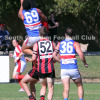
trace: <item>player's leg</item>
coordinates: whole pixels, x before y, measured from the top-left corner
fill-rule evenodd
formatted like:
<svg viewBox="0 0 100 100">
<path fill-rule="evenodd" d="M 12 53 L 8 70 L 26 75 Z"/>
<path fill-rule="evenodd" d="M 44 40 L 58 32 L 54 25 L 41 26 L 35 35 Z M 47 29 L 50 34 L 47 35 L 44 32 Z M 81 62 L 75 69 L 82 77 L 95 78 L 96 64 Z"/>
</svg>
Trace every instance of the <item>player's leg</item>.
<svg viewBox="0 0 100 100">
<path fill-rule="evenodd" d="M 22 46 L 22 52 L 26 53 L 24 54 L 32 55 L 33 53 L 34 52 L 30 49 L 34 44 L 35 43 L 40 40 L 40 36 L 36 36 L 38 37 L 28 37 L 24 42 Z"/>
<path fill-rule="evenodd" d="M 69 93 L 70 85 L 70 77 L 68 73 L 68 70 L 66 69 L 61 69 L 61 78 L 63 85 L 63 96 L 64 100 L 68 100 Z"/>
<path fill-rule="evenodd" d="M 21 81 L 23 87 L 26 93 L 29 98 L 29 100 L 30 100 L 30 98 L 34 100 L 35 98 L 36 100 L 36 96 L 34 95 L 32 97 L 32 95 L 27 84 L 27 83 L 31 82 L 30 83 L 32 82 L 33 84 L 34 82 L 33 87 L 36 87 L 34 86 L 36 82 L 37 83 L 38 80 L 35 79 L 30 76 L 31 75 L 26 74 L 25 76 Z M 34 91 L 33 89 L 32 91 Z M 32 93 L 34 94 L 36 93 Z M 31 85 L 31 87 L 32 87 L 32 86 Z M 34 96 L 35 96 L 35 97 L 34 98 Z"/>
<path fill-rule="evenodd" d="M 70 85 L 70 77 L 66 77 L 62 79 L 63 87 L 63 96 L 64 100 L 68 100 L 69 93 Z"/>
<path fill-rule="evenodd" d="M 54 83 L 54 78 L 47 78 L 48 90 L 48 95 L 47 96 L 48 100 L 52 100 L 53 99 L 53 95 Z"/>
<path fill-rule="evenodd" d="M 77 86 L 78 90 L 78 94 L 79 100 L 83 100 L 84 93 L 83 84 L 82 86 L 82 81 L 81 77 L 77 78 L 79 79 L 73 80 Z"/>
<path fill-rule="evenodd" d="M 30 48 L 32 47 L 30 46 L 28 46 L 24 43 L 23 42 L 22 48 L 22 52 L 26 54 L 31 55 L 33 54 L 33 52 Z"/>
<path fill-rule="evenodd" d="M 45 100 L 46 89 L 47 87 L 47 82 L 46 78 L 42 79 L 41 77 L 40 79 L 41 85 L 40 96 L 40 100 Z"/>
<path fill-rule="evenodd" d="M 38 81 L 33 81 L 29 83 L 31 94 L 32 94 L 35 99 L 36 97 L 36 91 L 35 84 L 39 81 L 37 80 Z"/>
</svg>

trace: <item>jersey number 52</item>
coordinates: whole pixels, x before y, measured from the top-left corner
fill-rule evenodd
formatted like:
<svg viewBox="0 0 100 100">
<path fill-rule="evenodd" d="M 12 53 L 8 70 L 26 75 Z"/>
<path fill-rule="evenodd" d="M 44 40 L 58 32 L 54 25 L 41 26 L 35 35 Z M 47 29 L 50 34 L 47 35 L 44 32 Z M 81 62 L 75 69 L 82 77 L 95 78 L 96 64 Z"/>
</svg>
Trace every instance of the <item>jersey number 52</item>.
<svg viewBox="0 0 100 100">
<path fill-rule="evenodd" d="M 39 54 L 44 54 L 53 53 L 53 49 L 51 41 L 40 41 L 39 44 Z"/>
</svg>

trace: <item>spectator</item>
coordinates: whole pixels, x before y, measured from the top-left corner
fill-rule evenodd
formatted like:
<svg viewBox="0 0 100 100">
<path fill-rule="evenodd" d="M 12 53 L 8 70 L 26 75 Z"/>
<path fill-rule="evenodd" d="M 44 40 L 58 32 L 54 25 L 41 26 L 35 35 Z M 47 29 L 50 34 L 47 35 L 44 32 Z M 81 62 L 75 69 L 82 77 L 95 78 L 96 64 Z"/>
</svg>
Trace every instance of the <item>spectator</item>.
<svg viewBox="0 0 100 100">
<path fill-rule="evenodd" d="M 7 39 L 6 41 L 5 37 L 6 35 L 9 36 L 9 32 L 6 30 L 5 25 L 6 24 L 0 24 L 0 50 L 6 52 L 4 51 L 9 51 L 10 49 L 10 41 Z"/>
<path fill-rule="evenodd" d="M 57 37 L 55 40 L 54 35 L 57 35 L 57 29 L 59 25 L 58 21 L 57 20 L 54 15 L 54 13 L 51 13 L 50 15 L 50 19 L 48 20 L 49 32 L 51 37 L 51 41 L 53 41 L 57 42 Z"/>
</svg>

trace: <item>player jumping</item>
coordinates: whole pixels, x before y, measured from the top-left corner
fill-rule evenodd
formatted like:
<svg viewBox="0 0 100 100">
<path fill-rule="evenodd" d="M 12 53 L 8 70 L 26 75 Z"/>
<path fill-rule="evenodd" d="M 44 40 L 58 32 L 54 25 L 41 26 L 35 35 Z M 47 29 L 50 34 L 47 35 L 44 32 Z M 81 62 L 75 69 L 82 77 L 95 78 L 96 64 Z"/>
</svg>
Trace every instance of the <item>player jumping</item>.
<svg viewBox="0 0 100 100">
<path fill-rule="evenodd" d="M 33 9 L 33 4 L 32 4 L 31 0 L 21 0 L 21 6 L 18 14 L 19 18 L 21 18 L 22 19 L 26 30 L 28 35 L 28 37 L 25 41 L 22 46 L 22 52 L 26 53 L 27 54 L 32 55 L 33 53 L 34 52 L 30 49 L 29 48 L 33 46 L 34 43 L 40 40 L 39 32 L 39 28 L 42 27 L 42 22 L 40 21 L 46 22 L 47 21 L 47 17 L 44 15 L 40 9 L 34 8 Z M 35 7 L 35 4 L 34 6 Z"/>
</svg>

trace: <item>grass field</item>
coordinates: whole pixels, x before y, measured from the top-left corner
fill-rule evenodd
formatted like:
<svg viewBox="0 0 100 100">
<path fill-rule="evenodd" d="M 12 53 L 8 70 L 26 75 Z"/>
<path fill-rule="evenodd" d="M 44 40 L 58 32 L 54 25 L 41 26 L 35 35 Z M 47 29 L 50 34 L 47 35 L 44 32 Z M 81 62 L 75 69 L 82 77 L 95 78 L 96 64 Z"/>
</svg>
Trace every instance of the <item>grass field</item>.
<svg viewBox="0 0 100 100">
<path fill-rule="evenodd" d="M 88 68 L 85 68 L 82 62 L 77 55 L 78 67 L 80 72 L 83 78 L 100 78 L 100 56 L 86 56 L 86 59 L 89 66 Z M 60 64 L 59 63 L 55 63 L 55 66 L 56 78 L 60 78 Z M 10 58 L 10 78 L 11 78 L 13 71 L 15 64 L 14 66 L 13 58 Z M 25 74 L 32 68 L 31 63 L 27 63 L 27 67 L 23 74 Z"/>
<path fill-rule="evenodd" d="M 83 64 L 79 58 L 77 55 L 79 70 L 82 76 L 82 78 L 87 78 L 88 81 L 88 78 L 100 78 L 100 56 L 86 56 L 86 59 L 89 66 L 89 68 L 85 68 Z M 25 92 L 19 92 L 17 91 L 21 88 L 20 87 L 18 83 L 13 83 L 11 84 L 0 84 L 0 100 L 28 100 L 28 98 Z M 100 84 L 98 83 L 83 83 L 84 91 L 84 100 L 100 100 Z M 62 94 L 63 88 L 62 84 L 55 84 L 54 89 L 54 95 L 53 100 L 63 100 Z M 70 100 L 78 100 L 77 92 L 77 88 L 73 82 L 71 82 L 70 90 L 69 99 Z M 58 63 L 55 64 L 56 79 L 60 79 L 60 64 Z M 13 71 L 14 66 L 13 59 L 14 58 L 10 58 L 10 78 L 11 78 Z M 36 91 L 37 96 L 37 100 L 39 100 L 39 92 L 41 87 L 40 83 L 37 83 L 36 85 L 37 93 Z M 25 74 L 32 68 L 31 63 L 27 63 L 27 67 L 23 74 Z"/>
<path fill-rule="evenodd" d="M 17 83 L 15 84 L 0 84 L 0 100 L 28 100 L 28 98 L 25 92 L 18 92 L 18 89 L 20 89 L 20 87 Z M 84 93 L 84 100 L 100 100 L 100 84 L 95 84 L 85 83 L 83 84 L 85 92 Z M 62 84 L 55 84 L 54 89 L 54 93 L 53 100 L 63 100 L 62 93 L 63 89 Z M 75 84 L 71 83 L 70 89 L 69 100 L 78 100 L 77 92 L 77 88 L 76 88 Z M 41 85 L 38 83 L 36 85 L 37 92 L 36 90 L 37 98 L 37 100 L 39 100 L 39 93 Z"/>
</svg>

